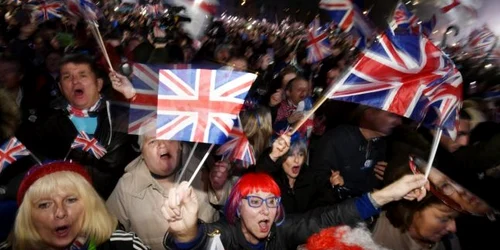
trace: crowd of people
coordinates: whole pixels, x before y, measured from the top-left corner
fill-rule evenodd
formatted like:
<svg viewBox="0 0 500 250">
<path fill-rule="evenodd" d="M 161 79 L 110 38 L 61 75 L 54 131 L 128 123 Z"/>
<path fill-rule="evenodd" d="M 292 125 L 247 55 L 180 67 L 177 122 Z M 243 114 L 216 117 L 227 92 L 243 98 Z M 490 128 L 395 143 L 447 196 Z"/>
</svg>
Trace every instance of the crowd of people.
<svg viewBox="0 0 500 250">
<path fill-rule="evenodd" d="M 355 59 L 356 50 L 348 36 L 331 32 L 333 54 L 319 63 L 308 64 L 303 26 L 294 24 L 286 27 L 264 23 L 233 22 L 226 19 L 215 21 L 200 40 L 194 40 L 179 27 L 169 27 L 163 32 L 153 32 L 161 23 L 138 11 L 122 13 L 109 6 L 103 6 L 99 27 L 113 69 L 108 66 L 104 55 L 85 22 L 65 17 L 40 23 L 33 19 L 29 10 L 18 5 L 5 5 L 0 10 L 0 145 L 7 145 L 14 137 L 30 151 L 30 155 L 0 163 L 0 240 L 0 249 L 205 249 L 220 243 L 226 249 L 344 249 L 430 249 L 435 250 L 490 249 L 500 228 L 495 220 L 500 204 L 497 197 L 500 157 L 500 129 L 495 100 L 477 98 L 492 87 L 489 77 L 473 86 L 464 83 L 464 98 L 456 140 L 443 136 L 439 144 L 434 166 L 428 180 L 423 175 L 435 132 L 406 118 L 378 109 L 353 103 L 328 100 L 294 133 L 289 132 L 312 108 L 313 104 Z M 257 74 L 240 116 L 244 133 L 253 148 L 257 164 L 249 166 L 229 161 L 212 152 L 190 186 L 187 182 L 195 172 L 209 146 L 194 147 L 191 142 L 160 140 L 156 138 L 156 123 L 152 120 L 145 124 L 140 135 L 127 134 L 128 116 L 113 104 L 116 100 L 133 100 L 135 96 L 130 70 L 132 63 L 214 65 Z M 75 137 L 89 135 L 102 148 L 100 153 L 74 148 Z M 479 69 L 469 66 L 466 59 L 457 60 L 468 82 Z"/>
</svg>

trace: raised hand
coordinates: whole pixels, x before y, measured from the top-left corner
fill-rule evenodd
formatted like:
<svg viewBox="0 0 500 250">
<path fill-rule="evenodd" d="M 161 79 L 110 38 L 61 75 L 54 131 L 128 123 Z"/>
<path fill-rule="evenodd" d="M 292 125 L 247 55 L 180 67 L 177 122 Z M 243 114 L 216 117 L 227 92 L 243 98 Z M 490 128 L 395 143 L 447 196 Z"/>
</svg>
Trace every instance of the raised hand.
<svg viewBox="0 0 500 250">
<path fill-rule="evenodd" d="M 287 153 L 290 147 L 291 135 L 290 133 L 284 133 L 273 142 L 272 147 L 271 153 L 269 155 L 272 160 L 275 161 Z"/>
<path fill-rule="evenodd" d="M 415 199 L 419 201 L 425 197 L 427 189 L 424 186 L 428 188 L 427 180 L 424 175 L 418 174 L 420 175 L 408 175 L 404 176 L 398 180 L 380 190 L 376 191 L 372 193 L 372 197 L 378 205 L 382 206 L 392 201 L 396 201 L 404 198 L 409 200 L 413 200 Z"/>
<path fill-rule="evenodd" d="M 331 173 L 330 179 L 329 179 L 332 186 L 343 186 L 344 184 L 344 180 L 342 176 L 340 175 L 340 171 L 335 171 L 331 170 L 332 175 Z"/>
<path fill-rule="evenodd" d="M 184 181 L 177 187 L 172 188 L 169 190 L 168 199 L 166 199 L 161 209 L 163 215 L 169 223 L 169 233 L 173 234 L 175 239 L 180 242 L 190 242 L 197 236 L 197 217 L 199 206 L 197 198 L 192 188 Z"/>
<path fill-rule="evenodd" d="M 122 94 L 123 94 L 126 99 L 131 99 L 136 95 L 136 91 L 131 83 L 128 78 L 116 72 L 112 71 L 109 75 L 112 85 L 114 89 Z"/>
<path fill-rule="evenodd" d="M 229 168 L 230 170 L 230 164 L 227 162 L 223 161 L 220 161 L 216 162 L 214 167 L 210 170 L 209 179 L 211 184 L 214 191 L 219 191 L 223 189 L 224 185 L 228 178 Z"/>
</svg>

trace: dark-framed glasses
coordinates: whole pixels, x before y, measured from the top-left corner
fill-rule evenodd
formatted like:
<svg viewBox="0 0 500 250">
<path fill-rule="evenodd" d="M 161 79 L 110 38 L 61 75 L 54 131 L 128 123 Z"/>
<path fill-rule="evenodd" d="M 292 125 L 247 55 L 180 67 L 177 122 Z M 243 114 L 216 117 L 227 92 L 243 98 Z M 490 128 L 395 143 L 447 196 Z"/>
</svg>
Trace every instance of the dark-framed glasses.
<svg viewBox="0 0 500 250">
<path fill-rule="evenodd" d="M 257 196 L 252 196 L 250 195 L 243 198 L 247 200 L 250 207 L 257 208 L 261 207 L 264 202 L 265 202 L 268 208 L 276 208 L 279 206 L 281 198 L 279 197 L 272 197 L 264 198 Z"/>
</svg>

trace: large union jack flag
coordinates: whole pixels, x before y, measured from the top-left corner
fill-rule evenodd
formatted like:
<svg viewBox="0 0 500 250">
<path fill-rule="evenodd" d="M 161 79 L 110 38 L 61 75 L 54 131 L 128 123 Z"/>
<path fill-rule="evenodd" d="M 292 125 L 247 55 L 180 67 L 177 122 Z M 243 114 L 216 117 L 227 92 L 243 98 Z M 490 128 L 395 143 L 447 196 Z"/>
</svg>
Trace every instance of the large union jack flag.
<svg viewBox="0 0 500 250">
<path fill-rule="evenodd" d="M 33 11 L 36 20 L 41 21 L 46 21 L 50 19 L 57 18 L 61 18 L 61 14 L 60 11 L 62 10 L 63 6 L 62 2 L 56 1 L 42 1 L 38 2 L 31 2 L 29 5 Z"/>
<path fill-rule="evenodd" d="M 423 124 L 429 127 L 433 127 L 438 126 L 443 128 L 443 133 L 453 139 L 455 139 L 457 135 L 457 123 L 462 101 L 462 84 L 463 80 L 459 71 L 455 68 L 452 75 L 445 80 L 440 86 L 433 91 L 429 92 L 428 96 L 429 102 L 425 119 Z"/>
<path fill-rule="evenodd" d="M 254 150 L 244 132 L 240 119 L 239 118 L 234 122 L 234 126 L 229 134 L 228 139 L 224 144 L 220 146 L 216 152 L 217 155 L 222 155 L 226 159 L 233 161 L 240 162 L 243 167 L 247 168 L 252 165 L 256 165 L 256 162 Z"/>
<path fill-rule="evenodd" d="M 374 107 L 416 120 L 421 121 L 425 112 L 425 109 L 429 102 L 428 95 L 434 92 L 453 72 L 454 66 L 452 61 L 446 56 L 426 37 L 419 35 L 393 35 L 389 32 L 380 35 L 372 45 L 361 53 L 357 61 L 339 81 L 338 89 L 331 97 L 336 99 L 358 103 Z"/>
<path fill-rule="evenodd" d="M 319 4 L 319 8 L 326 10 L 332 20 L 344 31 L 349 31 L 353 27 L 355 15 L 352 0 L 321 0 Z"/>
<path fill-rule="evenodd" d="M 331 55 L 332 53 L 327 30 L 320 26 L 320 22 L 319 18 L 315 18 L 309 26 L 308 31 L 308 41 L 306 45 L 307 49 L 307 63 L 315 63 L 322 60 L 327 57 Z"/>
<path fill-rule="evenodd" d="M 30 153 L 26 148 L 17 138 L 13 137 L 0 146 L 0 173 L 6 167 L 24 156 L 26 156 L 30 154 Z"/>
<path fill-rule="evenodd" d="M 160 82 L 158 100 L 157 137 L 161 139 L 199 142 L 220 144 L 224 142 L 234 124 L 233 120 L 240 112 L 249 89 L 256 78 L 256 74 L 226 70 L 193 69 L 189 70 L 160 70 Z"/>
<path fill-rule="evenodd" d="M 94 138 L 90 137 L 88 134 L 83 131 L 80 131 L 71 146 L 72 149 L 80 149 L 86 152 L 89 152 L 93 154 L 95 158 L 99 159 L 103 157 L 107 152 L 105 148 Z"/>
</svg>

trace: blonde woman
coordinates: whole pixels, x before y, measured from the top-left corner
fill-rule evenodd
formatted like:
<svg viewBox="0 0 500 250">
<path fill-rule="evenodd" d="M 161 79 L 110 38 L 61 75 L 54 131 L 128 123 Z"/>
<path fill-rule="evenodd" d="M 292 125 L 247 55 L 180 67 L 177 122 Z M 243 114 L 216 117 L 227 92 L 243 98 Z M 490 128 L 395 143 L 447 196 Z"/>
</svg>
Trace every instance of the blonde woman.
<svg viewBox="0 0 500 250">
<path fill-rule="evenodd" d="M 254 108 L 250 107 L 250 108 L 241 113 L 240 117 L 243 125 L 243 130 L 254 150 L 255 154 L 255 158 L 258 159 L 260 155 L 265 149 L 269 147 L 272 134 L 272 119 L 271 114 L 269 109 L 265 107 L 260 107 Z"/>
<path fill-rule="evenodd" d="M 75 163 L 65 162 L 54 162 L 32 168 L 27 174 L 21 183 L 17 197 L 19 208 L 14 227 L 13 234 L 8 242 L 0 245 L 0 249 L 29 249 L 33 250 L 44 249 L 95 249 L 99 250 L 108 249 L 149 249 L 135 234 L 117 230 L 117 219 L 109 213 L 103 201 L 92 187 L 90 177 L 83 167 Z"/>
</svg>

